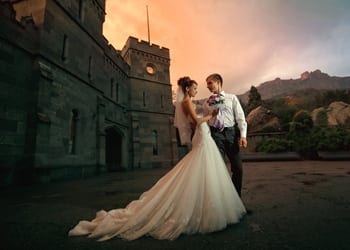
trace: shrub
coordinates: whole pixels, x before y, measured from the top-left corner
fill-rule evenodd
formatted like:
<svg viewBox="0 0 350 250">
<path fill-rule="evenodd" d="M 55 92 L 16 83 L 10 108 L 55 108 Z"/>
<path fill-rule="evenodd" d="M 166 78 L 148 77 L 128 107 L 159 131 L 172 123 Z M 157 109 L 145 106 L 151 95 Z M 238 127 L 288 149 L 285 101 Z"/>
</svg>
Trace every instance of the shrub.
<svg viewBox="0 0 350 250">
<path fill-rule="evenodd" d="M 327 112 L 324 110 L 322 110 L 318 112 L 316 116 L 316 120 L 315 123 L 320 126 L 327 126 L 328 124 L 328 119 Z"/>
<path fill-rule="evenodd" d="M 294 116 L 291 124 L 290 131 L 291 132 L 301 132 L 301 131 L 305 132 L 310 130 L 313 126 L 313 121 L 311 116 L 309 112 L 305 110 L 299 110 Z"/>
<path fill-rule="evenodd" d="M 318 127 L 314 129 L 312 134 L 310 136 L 312 140 L 316 142 L 316 149 L 319 150 L 335 151 L 338 150 L 349 150 L 350 148 L 350 134 L 348 130 L 343 126 L 337 126 L 333 127 Z"/>
<path fill-rule="evenodd" d="M 295 151 L 299 153 L 306 158 L 312 158 L 317 155 L 317 151 L 335 151 L 350 150 L 350 131 L 347 130 L 345 126 L 325 127 L 317 127 L 319 126 L 311 128 L 307 133 L 304 131 L 295 131 L 291 132 L 287 135 L 286 139 L 274 138 L 268 138 L 263 140 L 257 144 L 256 149 L 257 152 L 275 153 L 282 152 Z"/>
<path fill-rule="evenodd" d="M 258 143 L 256 147 L 256 151 L 261 152 L 272 153 L 285 152 L 294 151 L 294 142 L 290 140 L 275 138 L 267 138 Z"/>
</svg>

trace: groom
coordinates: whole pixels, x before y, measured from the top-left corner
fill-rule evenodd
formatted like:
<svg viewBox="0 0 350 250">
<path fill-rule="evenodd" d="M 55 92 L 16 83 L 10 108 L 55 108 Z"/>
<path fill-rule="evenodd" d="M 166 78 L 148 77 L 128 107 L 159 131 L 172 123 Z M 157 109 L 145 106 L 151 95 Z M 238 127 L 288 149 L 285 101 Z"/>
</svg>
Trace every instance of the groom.
<svg viewBox="0 0 350 250">
<path fill-rule="evenodd" d="M 224 105 L 221 110 L 222 120 L 223 118 L 224 128 L 216 128 L 215 125 L 216 124 L 215 119 L 221 119 L 217 116 L 208 121 L 209 127 L 210 125 L 211 134 L 223 158 L 227 155 L 230 161 L 232 174 L 232 180 L 239 196 L 241 196 L 243 168 L 242 167 L 242 163 L 239 152 L 240 147 L 247 148 L 247 142 L 246 138 L 247 130 L 247 125 L 242 107 L 237 97 L 232 94 L 226 93 L 222 90 L 223 80 L 221 75 L 215 73 L 210 75 L 206 78 L 207 88 L 214 94 L 219 94 L 223 96 L 224 100 Z M 238 126 L 239 131 L 235 130 Z"/>
</svg>

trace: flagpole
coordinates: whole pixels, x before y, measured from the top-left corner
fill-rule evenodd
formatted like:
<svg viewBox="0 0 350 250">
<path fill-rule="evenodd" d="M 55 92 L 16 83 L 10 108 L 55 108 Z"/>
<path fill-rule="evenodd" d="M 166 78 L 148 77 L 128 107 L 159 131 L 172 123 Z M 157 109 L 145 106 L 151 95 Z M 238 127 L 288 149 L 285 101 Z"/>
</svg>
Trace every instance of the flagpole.
<svg viewBox="0 0 350 250">
<path fill-rule="evenodd" d="M 146 5 L 147 15 L 147 23 L 148 37 L 148 42 L 150 45 L 150 33 L 149 18 L 148 9 L 148 5 Z"/>
</svg>

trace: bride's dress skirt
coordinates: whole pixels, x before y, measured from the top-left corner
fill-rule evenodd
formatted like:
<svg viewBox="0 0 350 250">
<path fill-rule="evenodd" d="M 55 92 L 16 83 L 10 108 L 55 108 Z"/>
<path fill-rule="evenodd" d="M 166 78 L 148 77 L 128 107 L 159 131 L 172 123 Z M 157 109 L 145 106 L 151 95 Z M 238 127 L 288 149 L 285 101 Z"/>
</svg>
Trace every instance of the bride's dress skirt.
<svg viewBox="0 0 350 250">
<path fill-rule="evenodd" d="M 86 235 L 103 240 L 109 239 L 116 236 L 128 240 L 133 240 L 147 234 L 157 239 L 165 239 L 172 240 L 177 238 L 180 234 L 207 233 L 224 229 L 228 224 L 237 223 L 246 212 L 245 208 L 232 183 L 230 176 L 223 160 L 210 134 L 209 128 L 206 123 L 202 123 L 197 129 L 192 141 L 192 150 L 170 171 L 164 176 L 150 189 L 142 194 L 138 200 L 134 200 L 124 208 L 97 212 L 96 218 L 91 221 L 81 221 L 69 232 L 69 236 Z"/>
</svg>

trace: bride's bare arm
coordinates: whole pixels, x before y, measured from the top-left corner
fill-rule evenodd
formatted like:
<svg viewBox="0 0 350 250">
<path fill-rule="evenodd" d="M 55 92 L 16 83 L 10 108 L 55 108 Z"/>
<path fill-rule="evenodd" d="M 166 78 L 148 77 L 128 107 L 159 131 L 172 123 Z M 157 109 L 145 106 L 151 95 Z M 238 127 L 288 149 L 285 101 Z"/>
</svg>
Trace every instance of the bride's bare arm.
<svg viewBox="0 0 350 250">
<path fill-rule="evenodd" d="M 184 113 L 190 115 L 190 117 L 197 123 L 195 124 L 200 124 L 209 120 L 213 117 L 217 115 L 218 111 L 217 110 L 212 112 L 207 115 L 203 117 L 197 117 L 197 115 L 194 109 L 192 101 L 189 98 L 188 100 L 184 100 L 182 103 L 182 108 L 184 109 Z"/>
</svg>

